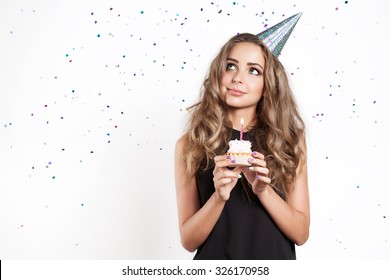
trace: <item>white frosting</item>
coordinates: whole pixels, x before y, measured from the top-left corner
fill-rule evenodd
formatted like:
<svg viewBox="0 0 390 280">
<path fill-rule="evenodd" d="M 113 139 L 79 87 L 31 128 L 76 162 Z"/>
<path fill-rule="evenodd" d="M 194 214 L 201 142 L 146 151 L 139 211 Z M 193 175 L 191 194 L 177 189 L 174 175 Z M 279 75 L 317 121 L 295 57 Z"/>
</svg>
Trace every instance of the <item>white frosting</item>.
<svg viewBox="0 0 390 280">
<path fill-rule="evenodd" d="M 229 143 L 229 148 L 228 153 L 251 153 L 251 142 L 249 141 L 243 140 L 239 140 L 235 139 L 237 140 L 231 140 Z"/>
</svg>

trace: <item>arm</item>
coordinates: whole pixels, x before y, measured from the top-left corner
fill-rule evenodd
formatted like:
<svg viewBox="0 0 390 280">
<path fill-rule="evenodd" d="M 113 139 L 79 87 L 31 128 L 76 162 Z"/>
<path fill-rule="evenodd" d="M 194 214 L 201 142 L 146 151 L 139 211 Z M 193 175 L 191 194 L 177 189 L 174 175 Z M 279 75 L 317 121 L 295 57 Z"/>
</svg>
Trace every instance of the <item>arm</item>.
<svg viewBox="0 0 390 280">
<path fill-rule="evenodd" d="M 224 156 L 216 157 L 216 167 L 214 170 L 214 183 L 216 190 L 203 207 L 200 206 L 199 197 L 195 179 L 194 177 L 189 177 L 186 171 L 185 157 L 183 155 L 183 147 L 185 144 L 185 138 L 183 137 L 176 143 L 175 160 L 175 175 L 176 193 L 178 210 L 179 228 L 182 244 L 185 249 L 192 252 L 196 250 L 206 239 L 215 225 L 222 211 L 231 191 L 237 182 L 237 177 L 241 170 L 229 171 L 226 167 L 229 161 Z"/>
<path fill-rule="evenodd" d="M 309 236 L 310 215 L 308 186 L 307 177 L 307 170 L 306 165 L 299 167 L 294 189 L 289 195 L 287 204 L 268 184 L 264 191 L 257 194 L 260 200 L 279 228 L 287 237 L 298 245 L 303 245 L 307 240 Z"/>
<path fill-rule="evenodd" d="M 246 171 L 245 174 L 252 185 L 253 190 L 256 194 L 263 205 L 281 231 L 291 240 L 298 245 L 303 245 L 307 240 L 309 236 L 310 215 L 309 198 L 308 186 L 307 167 L 306 163 L 298 166 L 296 179 L 293 190 L 288 196 L 287 202 L 285 201 L 269 186 L 270 180 L 267 176 L 268 174 L 268 170 L 264 161 L 264 155 L 258 154 L 254 156 L 253 166 L 256 166 L 254 172 L 250 172 Z"/>
</svg>

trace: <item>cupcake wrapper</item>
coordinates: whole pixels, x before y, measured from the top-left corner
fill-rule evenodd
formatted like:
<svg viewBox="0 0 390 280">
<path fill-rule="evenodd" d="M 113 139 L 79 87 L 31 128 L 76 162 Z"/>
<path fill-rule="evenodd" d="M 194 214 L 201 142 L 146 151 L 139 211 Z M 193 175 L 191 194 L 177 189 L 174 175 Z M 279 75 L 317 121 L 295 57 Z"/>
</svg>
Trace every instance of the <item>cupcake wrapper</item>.
<svg viewBox="0 0 390 280">
<path fill-rule="evenodd" d="M 251 165 L 248 161 L 249 158 L 252 158 L 251 153 L 227 153 L 227 155 L 230 155 L 231 159 L 231 160 L 235 160 L 235 162 L 236 163 L 229 165 L 233 167 L 238 166 L 251 166 Z"/>
</svg>

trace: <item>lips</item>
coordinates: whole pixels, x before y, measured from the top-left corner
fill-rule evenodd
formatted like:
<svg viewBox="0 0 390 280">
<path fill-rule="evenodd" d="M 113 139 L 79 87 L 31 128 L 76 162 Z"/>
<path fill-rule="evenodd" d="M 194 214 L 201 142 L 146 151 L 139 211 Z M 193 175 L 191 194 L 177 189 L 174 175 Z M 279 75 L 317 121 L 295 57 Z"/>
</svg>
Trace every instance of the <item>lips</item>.
<svg viewBox="0 0 390 280">
<path fill-rule="evenodd" d="M 227 89 L 229 94 L 236 96 L 241 96 L 246 93 L 244 93 L 244 92 L 237 89 L 229 88 Z"/>
</svg>

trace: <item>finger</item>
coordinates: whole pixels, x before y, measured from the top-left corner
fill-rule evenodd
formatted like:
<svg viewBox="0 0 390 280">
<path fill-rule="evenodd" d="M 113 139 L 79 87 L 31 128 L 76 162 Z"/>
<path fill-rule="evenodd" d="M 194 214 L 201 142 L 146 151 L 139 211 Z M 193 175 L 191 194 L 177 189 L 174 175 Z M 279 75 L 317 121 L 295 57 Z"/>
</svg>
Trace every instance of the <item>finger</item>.
<svg viewBox="0 0 390 280">
<path fill-rule="evenodd" d="M 241 169 L 238 169 L 234 171 L 226 170 L 222 170 L 222 168 L 219 172 L 218 171 L 214 177 L 214 182 L 216 182 L 222 185 L 225 185 L 233 182 L 236 181 L 242 177 L 240 173 L 241 173 Z"/>
<path fill-rule="evenodd" d="M 236 180 L 240 178 L 242 178 L 241 177 L 240 173 L 232 172 L 234 171 L 224 170 L 226 171 L 221 171 L 216 174 L 215 176 L 215 180 L 218 181 L 222 180 L 223 179 L 228 178 L 232 180 L 229 182 L 233 182 L 231 181 Z"/>
<path fill-rule="evenodd" d="M 242 166 L 237 166 L 232 169 L 228 169 L 234 172 L 235 174 L 239 174 L 243 171 L 244 167 Z"/>
<path fill-rule="evenodd" d="M 227 159 L 227 156 L 225 155 L 218 155 L 214 157 L 214 161 L 216 162 L 223 161 Z"/>
<path fill-rule="evenodd" d="M 263 176 L 268 176 L 269 172 L 269 169 L 267 168 L 256 166 L 255 166 L 248 167 L 248 170 L 253 171 Z"/>
<path fill-rule="evenodd" d="M 263 160 L 265 159 L 265 156 L 263 154 L 256 151 L 253 151 L 252 154 L 253 157 L 256 158 Z"/>
<path fill-rule="evenodd" d="M 260 181 L 265 182 L 263 183 L 269 184 L 271 183 L 271 179 L 268 177 L 263 176 L 259 175 L 255 175 L 257 176 L 255 178 Z"/>
<path fill-rule="evenodd" d="M 215 166 L 221 168 L 227 167 L 235 163 L 235 160 L 233 160 L 229 157 L 231 156 L 222 155 L 224 156 L 216 156 L 214 160 L 215 162 Z"/>
<path fill-rule="evenodd" d="M 215 166 L 213 172 L 213 176 L 215 177 L 220 170 L 226 168 L 228 168 L 231 162 L 231 160 L 226 157 L 228 156 L 224 155 L 218 155 L 220 156 L 215 156 L 214 159 Z"/>
<path fill-rule="evenodd" d="M 255 158 L 249 158 L 248 161 L 250 164 L 254 165 L 263 166 L 261 167 L 266 167 L 267 164 L 266 163 L 264 160 Z"/>
<path fill-rule="evenodd" d="M 222 184 L 220 185 L 225 185 L 229 184 L 233 182 L 233 179 L 231 178 L 227 178 L 225 177 L 221 179 L 218 181 Z"/>
<path fill-rule="evenodd" d="M 236 178 L 240 177 L 238 176 L 241 172 L 241 170 L 239 169 L 235 169 L 233 170 L 225 170 L 221 171 L 221 176 L 223 177 Z"/>
</svg>

